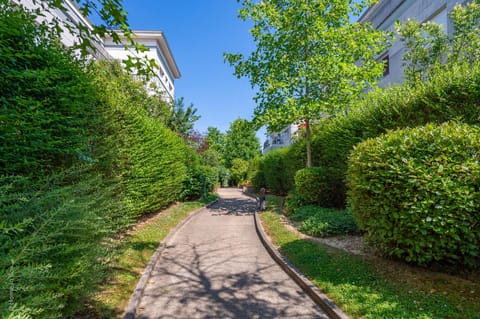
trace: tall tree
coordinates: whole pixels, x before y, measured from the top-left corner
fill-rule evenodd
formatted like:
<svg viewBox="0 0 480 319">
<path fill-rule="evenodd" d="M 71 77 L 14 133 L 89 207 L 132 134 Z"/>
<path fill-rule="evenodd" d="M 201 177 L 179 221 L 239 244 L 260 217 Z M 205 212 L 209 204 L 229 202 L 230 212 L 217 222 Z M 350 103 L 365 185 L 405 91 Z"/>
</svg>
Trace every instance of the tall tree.
<svg viewBox="0 0 480 319">
<path fill-rule="evenodd" d="M 193 132 L 194 123 L 201 117 L 196 115 L 197 109 L 191 104 L 187 107 L 185 107 L 183 98 L 178 98 L 175 102 L 173 106 L 171 117 L 167 122 L 167 126 L 173 131 L 185 137 L 186 137 Z"/>
<path fill-rule="evenodd" d="M 225 164 L 227 168 L 231 167 L 234 159 L 238 158 L 247 161 L 252 160 L 255 156 L 260 154 L 260 146 L 258 138 L 256 136 L 256 132 L 252 124 L 244 119 L 239 118 L 230 124 L 230 128 L 226 133 L 224 150 L 223 155 L 225 160 Z"/>
<path fill-rule="evenodd" d="M 350 16 L 358 16 L 367 5 L 374 2 L 366 0 L 268 0 L 259 1 L 242 0 L 242 8 L 239 12 L 239 17 L 243 20 L 251 20 L 254 26 L 250 31 L 256 44 L 256 49 L 248 58 L 240 54 L 225 54 L 225 60 L 235 68 L 234 74 L 238 77 L 248 77 L 252 86 L 257 92 L 254 99 L 257 104 L 254 113 L 254 121 L 259 125 L 266 125 L 269 131 L 277 131 L 292 123 L 306 123 L 307 167 L 311 166 L 311 121 L 319 118 L 322 113 L 331 113 L 346 106 L 349 102 L 355 99 L 382 75 L 383 65 L 374 59 L 385 49 L 387 40 L 385 35 L 368 24 L 350 23 Z"/>
</svg>

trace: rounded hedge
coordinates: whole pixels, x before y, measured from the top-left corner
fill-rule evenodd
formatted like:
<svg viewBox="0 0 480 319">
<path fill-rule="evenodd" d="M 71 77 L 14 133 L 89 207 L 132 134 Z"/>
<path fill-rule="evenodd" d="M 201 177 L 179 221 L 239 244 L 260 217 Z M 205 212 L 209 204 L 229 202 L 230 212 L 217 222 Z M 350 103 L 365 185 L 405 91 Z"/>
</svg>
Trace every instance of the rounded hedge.
<svg viewBox="0 0 480 319">
<path fill-rule="evenodd" d="M 347 180 L 349 188 L 348 195 L 353 214 L 359 225 L 365 232 L 366 238 L 387 255 L 401 258 L 409 262 L 420 264 L 426 264 L 437 261 L 468 265 L 478 265 L 480 249 L 480 191 L 480 129 L 463 124 L 453 122 L 443 124 L 439 126 L 431 124 L 413 129 L 398 130 L 364 142 L 356 146 L 350 155 Z"/>
</svg>

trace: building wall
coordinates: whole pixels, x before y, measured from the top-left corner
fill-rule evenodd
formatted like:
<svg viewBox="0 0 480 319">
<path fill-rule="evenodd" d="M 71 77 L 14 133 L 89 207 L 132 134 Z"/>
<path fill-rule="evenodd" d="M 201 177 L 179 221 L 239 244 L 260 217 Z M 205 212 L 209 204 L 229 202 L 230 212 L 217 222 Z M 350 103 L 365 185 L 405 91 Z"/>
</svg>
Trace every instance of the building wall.
<svg viewBox="0 0 480 319">
<path fill-rule="evenodd" d="M 44 17 L 38 17 L 38 22 L 51 22 L 56 18 L 63 26 L 70 25 L 74 28 L 78 25 L 84 26 L 91 30 L 94 30 L 92 24 L 88 18 L 84 17 L 75 3 L 67 0 L 64 3 L 66 10 L 64 11 L 57 9 L 47 12 L 43 11 Z M 96 59 L 110 59 L 111 57 L 105 49 L 103 45 L 103 41 L 100 37 L 95 37 L 93 44 L 96 48 L 95 52 L 92 52 L 92 57 Z M 81 42 L 78 35 L 71 33 L 67 28 L 63 27 L 63 31 L 60 39 L 63 45 L 70 47 Z M 22 5 L 29 10 L 34 10 L 40 8 L 40 5 L 32 0 L 17 0 L 16 2 Z"/>
<path fill-rule="evenodd" d="M 422 22 L 432 21 L 443 25 L 445 32 L 451 35 L 453 32 L 452 25 L 448 15 L 456 4 L 461 4 L 469 2 L 464 0 L 380 0 L 378 3 L 368 9 L 359 20 L 362 22 L 370 21 L 375 28 L 394 32 L 394 25 L 396 21 L 404 22 L 410 19 Z M 379 60 L 383 60 L 388 59 L 389 70 L 378 84 L 383 87 L 396 83 L 400 83 L 404 81 L 403 64 L 402 60 L 405 50 L 401 42 L 397 39 L 393 44 L 386 52 L 379 57 Z"/>
<path fill-rule="evenodd" d="M 263 154 L 265 154 L 272 150 L 283 147 L 291 145 L 293 143 L 294 139 L 297 135 L 298 125 L 290 125 L 280 132 L 269 133 L 265 142 L 263 146 Z"/>
<path fill-rule="evenodd" d="M 164 99 L 168 101 L 173 101 L 175 97 L 175 90 L 174 81 L 180 77 L 180 74 L 164 37 L 163 33 L 154 31 L 138 31 L 136 39 L 139 43 L 144 45 L 148 50 L 148 51 L 138 54 L 131 50 L 125 50 L 124 45 L 114 43 L 111 38 L 106 38 L 104 44 L 107 51 L 114 59 L 120 60 L 124 60 L 128 58 L 128 56 L 146 56 L 149 60 L 153 59 L 159 67 L 155 72 L 155 76 L 152 80 L 159 89 L 164 92 Z M 162 52 L 161 43 L 161 40 L 168 49 L 166 53 Z"/>
<path fill-rule="evenodd" d="M 145 45 L 149 50 L 141 54 L 142 57 L 146 55 L 148 59 L 153 59 L 159 67 L 155 72 L 157 76 L 152 80 L 160 90 L 164 92 L 163 99 L 169 102 L 174 100 L 175 94 L 174 80 L 180 78 L 180 73 L 170 49 L 163 33 L 159 31 L 134 31 L 137 35 L 136 40 L 140 43 Z M 43 12 L 44 17 L 39 17 L 39 22 L 50 22 L 56 19 L 63 25 L 69 25 L 74 26 L 81 25 L 93 30 L 92 24 L 88 18 L 84 17 L 75 3 L 69 0 L 65 0 L 64 4 L 66 11 L 55 9 L 49 12 Z M 125 60 L 130 55 L 135 55 L 134 51 L 125 50 L 124 45 L 114 43 L 111 38 L 102 39 L 96 36 L 93 43 L 96 49 L 92 54 L 92 58 L 97 59 L 112 59 Z M 78 35 L 69 31 L 63 27 L 64 31 L 61 36 L 61 41 L 66 47 L 70 47 L 80 42 Z M 11 0 L 23 5 L 27 10 L 34 10 L 41 7 L 38 1 L 30 0 Z M 150 85 L 146 87 L 149 89 Z"/>
</svg>

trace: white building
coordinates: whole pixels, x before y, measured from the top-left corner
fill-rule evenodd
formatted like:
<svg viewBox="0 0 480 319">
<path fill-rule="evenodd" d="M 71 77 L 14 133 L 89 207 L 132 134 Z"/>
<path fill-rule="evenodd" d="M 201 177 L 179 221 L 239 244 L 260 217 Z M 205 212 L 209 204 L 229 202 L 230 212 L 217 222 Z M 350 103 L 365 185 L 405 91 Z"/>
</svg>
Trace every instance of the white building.
<svg viewBox="0 0 480 319">
<path fill-rule="evenodd" d="M 263 148 L 263 154 L 265 154 L 272 150 L 279 148 L 284 147 L 291 145 L 294 141 L 294 139 L 297 135 L 298 130 L 299 126 L 293 124 L 288 126 L 280 132 L 276 132 L 268 133 L 267 139 L 264 143 Z"/>
<path fill-rule="evenodd" d="M 142 57 L 146 56 L 148 60 L 154 60 L 158 67 L 155 71 L 155 76 L 152 80 L 158 88 L 165 92 L 164 97 L 165 100 L 174 101 L 175 93 L 174 80 L 180 78 L 181 75 L 165 36 L 163 32 L 159 31 L 134 31 L 134 38 L 139 44 L 143 44 L 148 50 L 148 51 L 136 54 L 133 50 L 126 50 L 124 43 L 114 43 L 112 38 L 108 37 L 104 39 L 104 46 L 107 51 L 114 59 L 125 60 L 129 55 Z"/>
<path fill-rule="evenodd" d="M 175 91 L 174 80 L 180 78 L 180 72 L 163 32 L 159 31 L 133 31 L 135 40 L 146 47 L 149 51 L 141 53 L 141 57 L 146 56 L 149 60 L 153 59 L 156 63 L 159 69 L 154 70 L 155 76 L 153 80 L 157 87 L 164 92 L 163 97 L 165 101 L 169 102 L 174 100 L 175 96 Z M 74 30 L 79 30 L 78 25 L 93 31 L 93 26 L 91 22 L 88 18 L 83 16 L 76 3 L 70 0 L 64 0 L 62 3 L 66 10 L 55 9 L 50 12 L 42 12 L 45 17 L 39 17 L 39 22 L 50 22 L 56 19 L 63 26 L 69 25 Z M 122 60 L 126 59 L 128 55 L 136 56 L 136 52 L 124 49 L 126 43 L 120 44 L 115 44 L 111 38 L 101 39 L 97 37 L 92 42 L 96 50 L 92 54 L 93 58 L 98 59 L 115 59 Z M 77 33 L 68 31 L 68 28 L 63 27 L 63 32 L 61 36 L 61 41 L 65 46 L 70 47 L 81 42 Z M 29 0 L 12 0 L 22 5 L 29 10 L 33 10 L 41 8 L 39 1 Z"/>
<path fill-rule="evenodd" d="M 422 23 L 430 21 L 443 25 L 445 32 L 452 36 L 453 31 L 452 24 L 448 15 L 456 4 L 463 4 L 470 1 L 466 0 L 379 0 L 376 4 L 370 7 L 359 19 L 360 22 L 370 22 L 377 29 L 390 31 L 394 32 L 394 25 L 396 21 L 404 22 L 409 19 L 418 21 Z M 385 67 L 383 77 L 379 83 L 379 86 L 384 87 L 396 83 L 400 83 L 404 81 L 404 74 L 402 65 L 402 61 L 405 50 L 401 42 L 397 39 L 392 46 L 379 57 L 379 61 L 384 61 Z"/>
</svg>

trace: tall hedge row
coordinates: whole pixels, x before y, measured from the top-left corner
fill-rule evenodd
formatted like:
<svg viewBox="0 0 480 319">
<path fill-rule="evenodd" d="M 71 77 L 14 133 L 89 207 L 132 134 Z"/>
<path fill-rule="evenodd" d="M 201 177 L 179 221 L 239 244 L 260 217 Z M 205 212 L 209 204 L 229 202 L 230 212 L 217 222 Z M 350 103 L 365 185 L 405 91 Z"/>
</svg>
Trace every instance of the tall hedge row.
<svg viewBox="0 0 480 319">
<path fill-rule="evenodd" d="M 480 121 L 480 64 L 473 65 L 475 66 L 446 68 L 429 82 L 420 83 L 414 87 L 404 85 L 396 86 L 380 91 L 369 94 L 367 98 L 346 113 L 324 121 L 319 131 L 313 138 L 312 145 L 314 166 L 337 168 L 344 173 L 337 176 L 330 184 L 345 183 L 345 173 L 347 169 L 347 158 L 354 145 L 367 139 L 379 136 L 388 130 L 409 127 L 414 127 L 430 123 L 441 123 L 454 119 L 467 123 L 477 125 Z M 345 199 L 347 195 L 343 192 L 336 195 Z"/>
<path fill-rule="evenodd" d="M 108 236 L 124 228 L 140 214 L 162 208 L 179 197 L 191 157 L 191 152 L 179 137 L 165 128 L 160 117 L 150 112 L 156 103 L 139 84 L 135 83 L 116 66 L 101 66 L 92 68 L 77 60 L 74 55 L 66 51 L 46 29 L 39 28 L 33 17 L 25 13 L 11 1 L 0 1 L 0 318 L 72 318 L 101 280 L 108 261 Z"/>
<path fill-rule="evenodd" d="M 157 210 L 178 199 L 182 190 L 182 184 L 187 176 L 187 166 L 191 157 L 191 151 L 182 139 L 163 125 L 161 119 L 150 117 L 142 103 L 149 103 L 149 98 L 144 89 L 137 94 L 132 94 L 131 87 L 140 86 L 130 76 L 122 72 L 119 64 L 107 64 L 97 65 L 97 84 L 100 92 L 106 92 L 102 95 L 98 110 L 100 117 L 98 131 L 101 135 L 96 146 L 98 155 L 102 157 L 102 163 L 110 176 L 118 178 L 124 189 L 126 200 L 129 204 L 134 218 L 145 212 Z M 143 95 L 143 99 L 139 98 L 138 94 Z"/>
<path fill-rule="evenodd" d="M 374 243 L 376 247 L 387 254 L 420 264 L 427 264 L 434 261 L 444 261 L 478 267 L 480 259 L 480 128 L 453 122 L 438 126 L 433 124 L 418 128 L 398 130 L 356 145 L 350 156 L 348 172 L 349 198 L 353 213 L 361 229 L 365 231 L 366 238 Z"/>
</svg>

